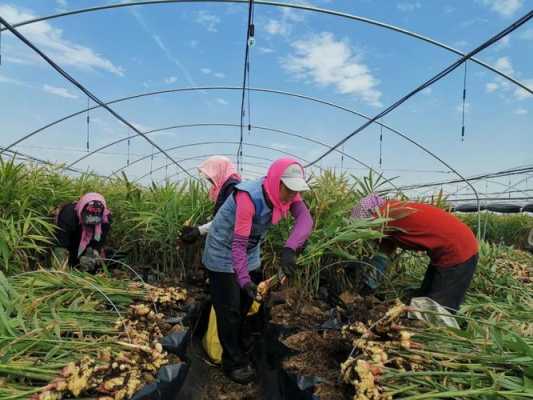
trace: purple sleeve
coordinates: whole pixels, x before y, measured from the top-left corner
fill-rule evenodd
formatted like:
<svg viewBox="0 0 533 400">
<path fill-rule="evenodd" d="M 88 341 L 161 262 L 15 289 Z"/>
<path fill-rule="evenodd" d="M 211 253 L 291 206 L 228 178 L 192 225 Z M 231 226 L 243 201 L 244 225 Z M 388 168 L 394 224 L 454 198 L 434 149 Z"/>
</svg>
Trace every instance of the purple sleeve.
<svg viewBox="0 0 533 400">
<path fill-rule="evenodd" d="M 291 214 L 295 219 L 295 223 L 287 241 L 286 240 L 285 246 L 290 248 L 295 251 L 303 245 L 310 235 L 313 227 L 313 220 L 308 209 L 303 201 L 299 201 L 292 204 L 290 208 Z"/>
<path fill-rule="evenodd" d="M 255 208 L 252 201 L 246 193 L 239 191 L 235 197 L 236 205 L 236 211 L 235 224 L 232 245 L 232 259 L 233 267 L 238 283 L 241 288 L 251 281 L 248 270 L 248 266 L 247 249 L 249 237 L 251 232 L 253 216 L 255 212 Z"/>
<path fill-rule="evenodd" d="M 233 266 L 238 284 L 242 289 L 246 284 L 252 282 L 248 271 L 247 250 L 248 241 L 249 237 L 240 235 L 235 232 L 232 243 L 232 252 Z"/>
</svg>

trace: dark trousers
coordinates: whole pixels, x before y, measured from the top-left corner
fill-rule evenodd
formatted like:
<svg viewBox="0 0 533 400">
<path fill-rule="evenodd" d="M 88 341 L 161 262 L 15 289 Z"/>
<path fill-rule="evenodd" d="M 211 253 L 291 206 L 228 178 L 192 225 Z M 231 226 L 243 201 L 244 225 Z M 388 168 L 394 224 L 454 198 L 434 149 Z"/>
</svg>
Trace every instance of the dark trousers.
<svg viewBox="0 0 533 400">
<path fill-rule="evenodd" d="M 441 305 L 457 311 L 464 300 L 465 294 L 471 283 L 476 267 L 478 260 L 478 253 L 465 262 L 452 267 L 444 268 L 435 266 L 430 264 L 427 270 L 420 289 L 420 295 L 431 298 Z"/>
<path fill-rule="evenodd" d="M 223 350 L 222 359 L 222 365 L 224 369 L 228 371 L 247 365 L 250 362 L 243 348 L 243 330 L 245 318 L 253 301 L 239 286 L 234 273 L 229 273 L 209 271 L 211 300 L 215 310 L 217 320 L 218 336 Z M 259 283 L 262 279 L 262 273 L 259 269 L 250 273 L 250 277 L 254 283 Z"/>
</svg>

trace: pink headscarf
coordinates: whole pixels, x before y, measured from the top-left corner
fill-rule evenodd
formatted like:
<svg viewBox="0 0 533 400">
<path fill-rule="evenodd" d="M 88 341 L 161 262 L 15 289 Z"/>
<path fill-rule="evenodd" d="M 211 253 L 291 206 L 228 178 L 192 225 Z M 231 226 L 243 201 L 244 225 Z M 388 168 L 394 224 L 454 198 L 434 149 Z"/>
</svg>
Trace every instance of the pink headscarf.
<svg viewBox="0 0 533 400">
<path fill-rule="evenodd" d="M 234 177 L 240 179 L 240 177 L 234 165 L 229 158 L 222 156 L 211 156 L 201 164 L 198 169 L 213 182 L 209 192 L 209 198 L 214 202 L 216 202 L 218 195 L 224 184 L 230 177 Z"/>
<path fill-rule="evenodd" d="M 286 157 L 277 160 L 271 165 L 263 182 L 263 186 L 273 206 L 272 224 L 277 224 L 289 211 L 291 205 L 296 202 L 302 200 L 299 192 L 290 203 L 282 203 L 280 197 L 280 185 L 281 177 L 287 168 L 288 167 L 293 164 L 297 164 L 304 169 L 299 162 L 293 158 Z"/>
<path fill-rule="evenodd" d="M 98 193 L 91 192 L 84 195 L 79 199 L 75 206 L 75 210 L 81 225 L 82 231 L 81 238 L 78 250 L 78 256 L 80 256 L 85 250 L 92 239 L 94 234 L 94 239 L 98 241 L 100 239 L 102 231 L 102 225 L 98 224 L 93 226 L 84 225 L 82 219 L 82 210 L 90 201 L 100 201 L 104 206 L 104 211 L 102 219 L 102 223 L 108 223 L 111 212 L 107 207 L 104 197 Z"/>
<path fill-rule="evenodd" d="M 351 214 L 352 218 L 359 219 L 370 218 L 372 217 L 372 213 L 376 208 L 380 208 L 385 204 L 385 200 L 377 194 L 373 193 L 361 199 L 357 206 L 354 207 Z"/>
</svg>

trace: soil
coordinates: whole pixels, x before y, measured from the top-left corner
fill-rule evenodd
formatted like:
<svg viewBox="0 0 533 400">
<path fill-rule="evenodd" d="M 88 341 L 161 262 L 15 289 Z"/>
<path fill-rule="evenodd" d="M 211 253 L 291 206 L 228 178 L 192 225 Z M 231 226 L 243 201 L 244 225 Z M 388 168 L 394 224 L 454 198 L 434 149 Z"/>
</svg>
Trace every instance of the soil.
<svg viewBox="0 0 533 400">
<path fill-rule="evenodd" d="M 303 299 L 292 288 L 281 293 L 271 294 L 279 304 L 273 305 L 270 310 L 270 322 L 281 326 L 280 342 L 295 353 L 288 354 L 281 363 L 281 367 L 288 373 L 294 376 L 318 377 L 321 381 L 313 387 L 313 394 L 321 400 L 336 400 L 353 398 L 353 387 L 340 381 L 340 364 L 345 361 L 352 348 L 350 340 L 343 338 L 340 329 L 342 325 L 359 321 L 365 322 L 377 320 L 388 309 L 388 305 L 372 296 L 363 297 L 349 292 L 345 292 L 339 295 L 335 305 L 314 299 Z"/>
<path fill-rule="evenodd" d="M 187 378 L 176 400 L 209 400 L 213 399 L 228 400 L 244 400 L 261 399 L 259 386 L 255 383 L 245 385 L 241 385 L 233 382 L 224 375 L 220 366 L 210 363 L 205 355 L 202 347 L 200 338 L 195 337 L 189 347 L 188 355 L 188 359 L 190 367 Z"/>
</svg>

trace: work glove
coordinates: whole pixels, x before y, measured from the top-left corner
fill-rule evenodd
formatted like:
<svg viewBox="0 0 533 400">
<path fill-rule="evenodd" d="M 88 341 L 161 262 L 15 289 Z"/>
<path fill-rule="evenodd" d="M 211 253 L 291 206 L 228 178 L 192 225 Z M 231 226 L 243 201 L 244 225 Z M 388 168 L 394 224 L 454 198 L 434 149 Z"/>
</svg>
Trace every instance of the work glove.
<svg viewBox="0 0 533 400">
<path fill-rule="evenodd" d="M 181 241 L 182 241 L 187 244 L 192 244 L 196 242 L 197 240 L 201 238 L 201 234 L 199 228 L 197 227 L 186 226 L 182 228 L 180 236 Z"/>
<path fill-rule="evenodd" d="M 296 253 L 292 248 L 284 247 L 281 254 L 281 268 L 284 274 L 289 278 L 293 276 L 296 271 Z"/>
<path fill-rule="evenodd" d="M 255 300 L 257 297 L 257 287 L 255 283 L 251 282 L 248 283 L 243 286 L 243 289 L 247 294 L 249 297 Z"/>
<path fill-rule="evenodd" d="M 95 270 L 99 263 L 99 259 L 95 257 L 89 256 L 81 256 L 79 260 L 79 262 L 81 269 L 87 272 L 91 272 Z"/>
</svg>

